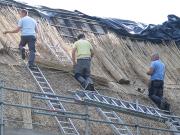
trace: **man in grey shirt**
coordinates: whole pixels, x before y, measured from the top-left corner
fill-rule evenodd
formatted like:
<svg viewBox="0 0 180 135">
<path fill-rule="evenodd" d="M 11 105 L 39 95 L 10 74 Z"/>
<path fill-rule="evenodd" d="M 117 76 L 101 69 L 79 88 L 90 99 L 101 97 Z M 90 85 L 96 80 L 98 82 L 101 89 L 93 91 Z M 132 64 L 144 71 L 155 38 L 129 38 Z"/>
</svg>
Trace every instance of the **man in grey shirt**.
<svg viewBox="0 0 180 135">
<path fill-rule="evenodd" d="M 36 33 L 38 33 L 37 24 L 37 22 L 32 18 L 28 16 L 28 11 L 24 9 L 23 8 L 20 12 L 20 15 L 21 19 L 19 20 L 17 28 L 13 30 L 9 31 L 2 32 L 5 34 L 10 33 L 19 33 L 17 32 L 21 31 L 21 40 L 19 46 L 20 52 L 22 56 L 22 59 L 25 59 L 25 50 L 24 48 L 27 43 L 28 45 L 29 51 L 30 51 L 28 64 L 30 69 L 34 67 L 35 55 L 36 50 L 35 49 L 36 37 Z"/>
</svg>

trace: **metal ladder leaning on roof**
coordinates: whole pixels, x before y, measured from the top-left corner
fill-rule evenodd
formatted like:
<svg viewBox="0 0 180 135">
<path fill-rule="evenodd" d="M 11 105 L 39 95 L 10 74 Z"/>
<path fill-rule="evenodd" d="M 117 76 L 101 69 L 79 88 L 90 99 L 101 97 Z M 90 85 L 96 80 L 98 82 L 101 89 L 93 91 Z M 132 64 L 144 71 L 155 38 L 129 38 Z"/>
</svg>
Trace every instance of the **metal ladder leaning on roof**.
<svg viewBox="0 0 180 135">
<path fill-rule="evenodd" d="M 141 117 L 146 118 L 152 119 L 164 122 L 169 126 L 171 127 L 169 128 L 175 131 L 178 131 L 179 133 L 175 132 L 174 131 L 174 135 L 180 135 L 180 122 L 180 117 L 175 116 L 171 115 L 166 115 L 163 110 L 158 109 L 151 107 L 147 107 L 143 105 L 140 105 L 140 103 L 137 107 L 136 103 L 133 103 L 119 99 L 114 98 L 106 96 L 101 95 L 93 92 L 83 91 L 77 91 L 76 93 L 75 91 L 76 100 L 78 100 L 81 102 L 85 102 L 85 103 L 93 106 L 100 107 L 100 106 L 107 109 L 111 109 L 117 111 L 123 112 L 129 114 Z"/>
<path fill-rule="evenodd" d="M 43 93 L 46 94 L 46 93 L 49 94 L 55 94 L 52 88 L 45 77 L 42 72 L 38 66 L 35 67 L 30 69 L 31 68 L 28 68 L 38 85 Z M 55 118 L 58 123 L 62 134 L 65 135 L 79 135 L 78 131 L 77 130 L 72 122 L 70 118 L 60 117 L 56 117 L 55 115 Z M 47 95 L 46 98 L 49 98 L 53 100 L 48 100 L 48 104 L 51 109 L 55 110 L 64 111 L 64 112 L 66 111 L 64 107 L 57 97 L 49 96 Z"/>
</svg>

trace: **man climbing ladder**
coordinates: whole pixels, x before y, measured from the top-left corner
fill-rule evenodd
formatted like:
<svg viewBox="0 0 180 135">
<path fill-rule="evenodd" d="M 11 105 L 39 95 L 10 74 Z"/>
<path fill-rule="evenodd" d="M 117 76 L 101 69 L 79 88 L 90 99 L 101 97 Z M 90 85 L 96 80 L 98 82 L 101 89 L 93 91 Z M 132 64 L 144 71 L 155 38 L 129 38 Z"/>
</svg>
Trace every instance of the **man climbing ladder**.
<svg viewBox="0 0 180 135">
<path fill-rule="evenodd" d="M 92 58 L 94 54 L 92 45 L 91 45 L 89 41 L 85 40 L 85 35 L 83 34 L 79 34 L 77 38 L 79 40 L 75 42 L 74 45 L 72 52 L 72 58 L 74 67 L 74 71 L 76 80 L 80 83 L 85 90 L 87 90 L 94 91 L 94 87 L 92 79 L 90 77 L 91 58 Z M 77 64 L 75 58 L 76 52 L 77 54 Z"/>
<path fill-rule="evenodd" d="M 21 40 L 19 46 L 20 53 L 22 57 L 22 59 L 25 59 L 25 50 L 24 48 L 26 44 L 28 44 L 29 52 L 30 50 L 28 65 L 29 63 L 29 68 L 33 68 L 34 67 L 35 55 L 36 49 L 35 51 L 36 34 L 37 32 L 38 34 L 37 26 L 37 22 L 32 18 L 28 16 L 28 11 L 24 9 L 23 8 L 20 12 L 20 15 L 21 19 L 19 20 L 17 28 L 14 29 L 14 30 L 2 32 L 5 34 L 10 33 L 19 33 L 17 32 L 21 31 Z"/>
</svg>

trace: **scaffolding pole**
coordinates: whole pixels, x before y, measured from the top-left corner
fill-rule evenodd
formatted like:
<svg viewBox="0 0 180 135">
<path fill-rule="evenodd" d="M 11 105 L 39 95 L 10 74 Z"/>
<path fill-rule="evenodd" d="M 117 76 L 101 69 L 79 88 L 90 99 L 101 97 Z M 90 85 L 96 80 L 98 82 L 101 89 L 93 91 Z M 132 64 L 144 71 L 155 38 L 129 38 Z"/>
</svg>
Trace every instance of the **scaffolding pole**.
<svg viewBox="0 0 180 135">
<path fill-rule="evenodd" d="M 136 119 L 136 123 L 137 125 L 136 130 L 136 134 L 139 135 L 140 135 L 140 134 L 138 123 L 139 123 L 137 116 Z M 138 111 L 138 99 L 136 99 L 136 108 Z"/>
<path fill-rule="evenodd" d="M 90 130 L 89 125 L 90 127 L 89 120 L 89 114 L 88 110 L 89 112 L 88 105 L 85 105 L 85 110 L 86 108 L 85 112 L 87 116 L 86 117 L 85 123 L 86 123 L 85 131 L 85 135 L 90 135 Z"/>
<path fill-rule="evenodd" d="M 3 92 L 4 94 L 3 85 L 4 87 L 4 82 L 2 81 L 0 81 L 0 97 L 1 95 L 0 100 L 0 105 L 1 107 L 0 106 L 1 110 L 0 118 L 1 116 L 0 129 L 0 135 L 4 135 L 4 126 L 3 113 L 4 109 L 3 104 L 4 96 Z"/>
</svg>

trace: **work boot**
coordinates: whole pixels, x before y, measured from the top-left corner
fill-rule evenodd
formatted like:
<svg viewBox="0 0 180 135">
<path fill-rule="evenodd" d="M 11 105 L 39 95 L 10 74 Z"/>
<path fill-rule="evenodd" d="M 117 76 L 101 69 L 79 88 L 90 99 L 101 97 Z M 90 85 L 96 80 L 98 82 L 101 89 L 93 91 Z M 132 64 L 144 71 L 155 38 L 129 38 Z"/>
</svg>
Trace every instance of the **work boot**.
<svg viewBox="0 0 180 135">
<path fill-rule="evenodd" d="M 29 64 L 28 68 L 29 67 L 31 69 L 36 68 L 34 67 L 38 67 L 34 64 Z"/>
<path fill-rule="evenodd" d="M 95 91 L 94 84 L 90 84 L 90 91 Z"/>
<path fill-rule="evenodd" d="M 170 105 L 165 98 L 162 98 L 161 103 L 159 108 L 163 110 L 170 111 Z"/>
</svg>

